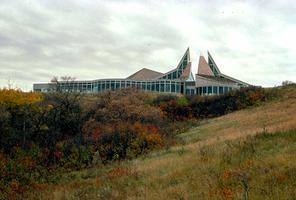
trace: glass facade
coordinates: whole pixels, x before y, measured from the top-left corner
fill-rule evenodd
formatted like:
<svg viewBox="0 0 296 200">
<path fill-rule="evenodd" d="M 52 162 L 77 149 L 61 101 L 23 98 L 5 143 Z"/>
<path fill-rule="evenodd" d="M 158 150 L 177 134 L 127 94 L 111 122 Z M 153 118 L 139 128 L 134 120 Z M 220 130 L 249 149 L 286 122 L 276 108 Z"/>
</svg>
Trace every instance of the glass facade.
<svg viewBox="0 0 296 200">
<path fill-rule="evenodd" d="M 122 80 L 101 80 L 90 82 L 80 82 L 76 81 L 71 83 L 60 83 L 60 89 L 63 91 L 84 92 L 87 93 L 99 93 L 107 91 L 112 91 L 124 88 L 135 88 L 140 89 L 145 91 L 149 91 L 167 93 L 181 93 L 181 86 L 185 84 L 184 83 L 183 81 L 174 80 L 174 81 L 169 80 L 165 80 L 160 79 L 160 80 L 148 81 L 144 81 Z M 189 94 L 195 94 L 195 93 L 194 89 L 190 89 L 188 93 Z"/>
</svg>

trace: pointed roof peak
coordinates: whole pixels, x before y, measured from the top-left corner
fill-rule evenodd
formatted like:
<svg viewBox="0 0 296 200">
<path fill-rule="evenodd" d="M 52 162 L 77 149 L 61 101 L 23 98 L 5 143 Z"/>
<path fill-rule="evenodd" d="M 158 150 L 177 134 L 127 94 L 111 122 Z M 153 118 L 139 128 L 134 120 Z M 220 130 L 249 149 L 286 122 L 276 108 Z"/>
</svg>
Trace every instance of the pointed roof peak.
<svg viewBox="0 0 296 200">
<path fill-rule="evenodd" d="M 214 75 L 210 67 L 206 61 L 206 60 L 203 55 L 200 55 L 198 67 L 198 70 L 197 74 L 207 75 L 210 76 L 214 76 Z"/>
<path fill-rule="evenodd" d="M 217 76 L 222 73 L 220 71 L 219 69 L 211 55 L 209 51 L 207 51 L 208 55 L 208 63 L 211 69 L 215 76 Z"/>
</svg>

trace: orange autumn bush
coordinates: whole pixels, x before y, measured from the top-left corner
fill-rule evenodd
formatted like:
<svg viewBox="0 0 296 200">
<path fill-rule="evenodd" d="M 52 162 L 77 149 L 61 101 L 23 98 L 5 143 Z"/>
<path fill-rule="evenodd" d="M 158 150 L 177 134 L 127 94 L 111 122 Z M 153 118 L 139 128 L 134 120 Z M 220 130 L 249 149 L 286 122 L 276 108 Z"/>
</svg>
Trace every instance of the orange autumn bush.
<svg viewBox="0 0 296 200">
<path fill-rule="evenodd" d="M 99 124 L 98 122 L 96 127 L 92 127 L 92 131 L 88 132 L 87 136 L 90 140 L 95 142 L 95 149 L 99 152 L 101 160 L 105 162 L 109 160 L 115 160 L 119 159 L 132 158 L 137 156 L 148 152 L 154 149 L 160 148 L 164 145 L 163 137 L 160 133 L 160 129 L 156 126 L 149 124 L 144 124 L 137 122 L 133 124 L 128 123 L 104 124 Z"/>
</svg>

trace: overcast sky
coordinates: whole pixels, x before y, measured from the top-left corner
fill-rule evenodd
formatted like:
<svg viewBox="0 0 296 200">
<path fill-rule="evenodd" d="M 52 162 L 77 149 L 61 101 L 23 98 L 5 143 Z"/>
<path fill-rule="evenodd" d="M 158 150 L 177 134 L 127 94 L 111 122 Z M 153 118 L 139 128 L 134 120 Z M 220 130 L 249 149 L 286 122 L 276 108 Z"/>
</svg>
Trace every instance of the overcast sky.
<svg viewBox="0 0 296 200">
<path fill-rule="evenodd" d="M 296 0 L 288 0 L 216 1 L 212 0 L 196 1 L 177 0 L 165 1 L 149 1 L 141 0 L 127 1 L 65 0 L 1 0 L 0 7 L 0 87 L 7 86 L 9 80 L 14 86 L 31 91 L 33 82 L 47 82 L 54 76 L 70 75 L 80 80 L 85 79 L 89 80 L 103 78 L 124 78 L 144 67 L 163 72 L 169 71 L 176 66 L 186 49 L 190 47 L 193 71 L 195 75 L 200 53 L 209 49 L 221 72 L 252 84 L 266 86 L 280 85 L 283 80 L 296 81 Z"/>
</svg>

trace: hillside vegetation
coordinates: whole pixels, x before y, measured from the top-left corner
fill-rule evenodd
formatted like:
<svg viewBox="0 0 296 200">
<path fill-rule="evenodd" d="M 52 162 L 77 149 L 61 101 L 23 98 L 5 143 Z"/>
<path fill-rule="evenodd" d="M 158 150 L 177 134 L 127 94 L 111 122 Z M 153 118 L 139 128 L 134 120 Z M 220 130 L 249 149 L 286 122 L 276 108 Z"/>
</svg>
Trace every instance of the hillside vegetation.
<svg viewBox="0 0 296 200">
<path fill-rule="evenodd" d="M 106 165 L 99 164 L 94 167 L 78 171 L 64 172 L 59 175 L 58 181 L 54 184 L 40 184 L 21 197 L 31 199 L 296 199 L 296 193 L 296 97 L 296 87 L 292 85 L 277 89 L 276 93 L 279 98 L 216 118 L 200 120 L 198 125 L 183 133 L 177 135 L 175 146 L 170 146 L 161 150 L 156 150 L 143 156 L 129 160 L 112 162 Z"/>
</svg>

